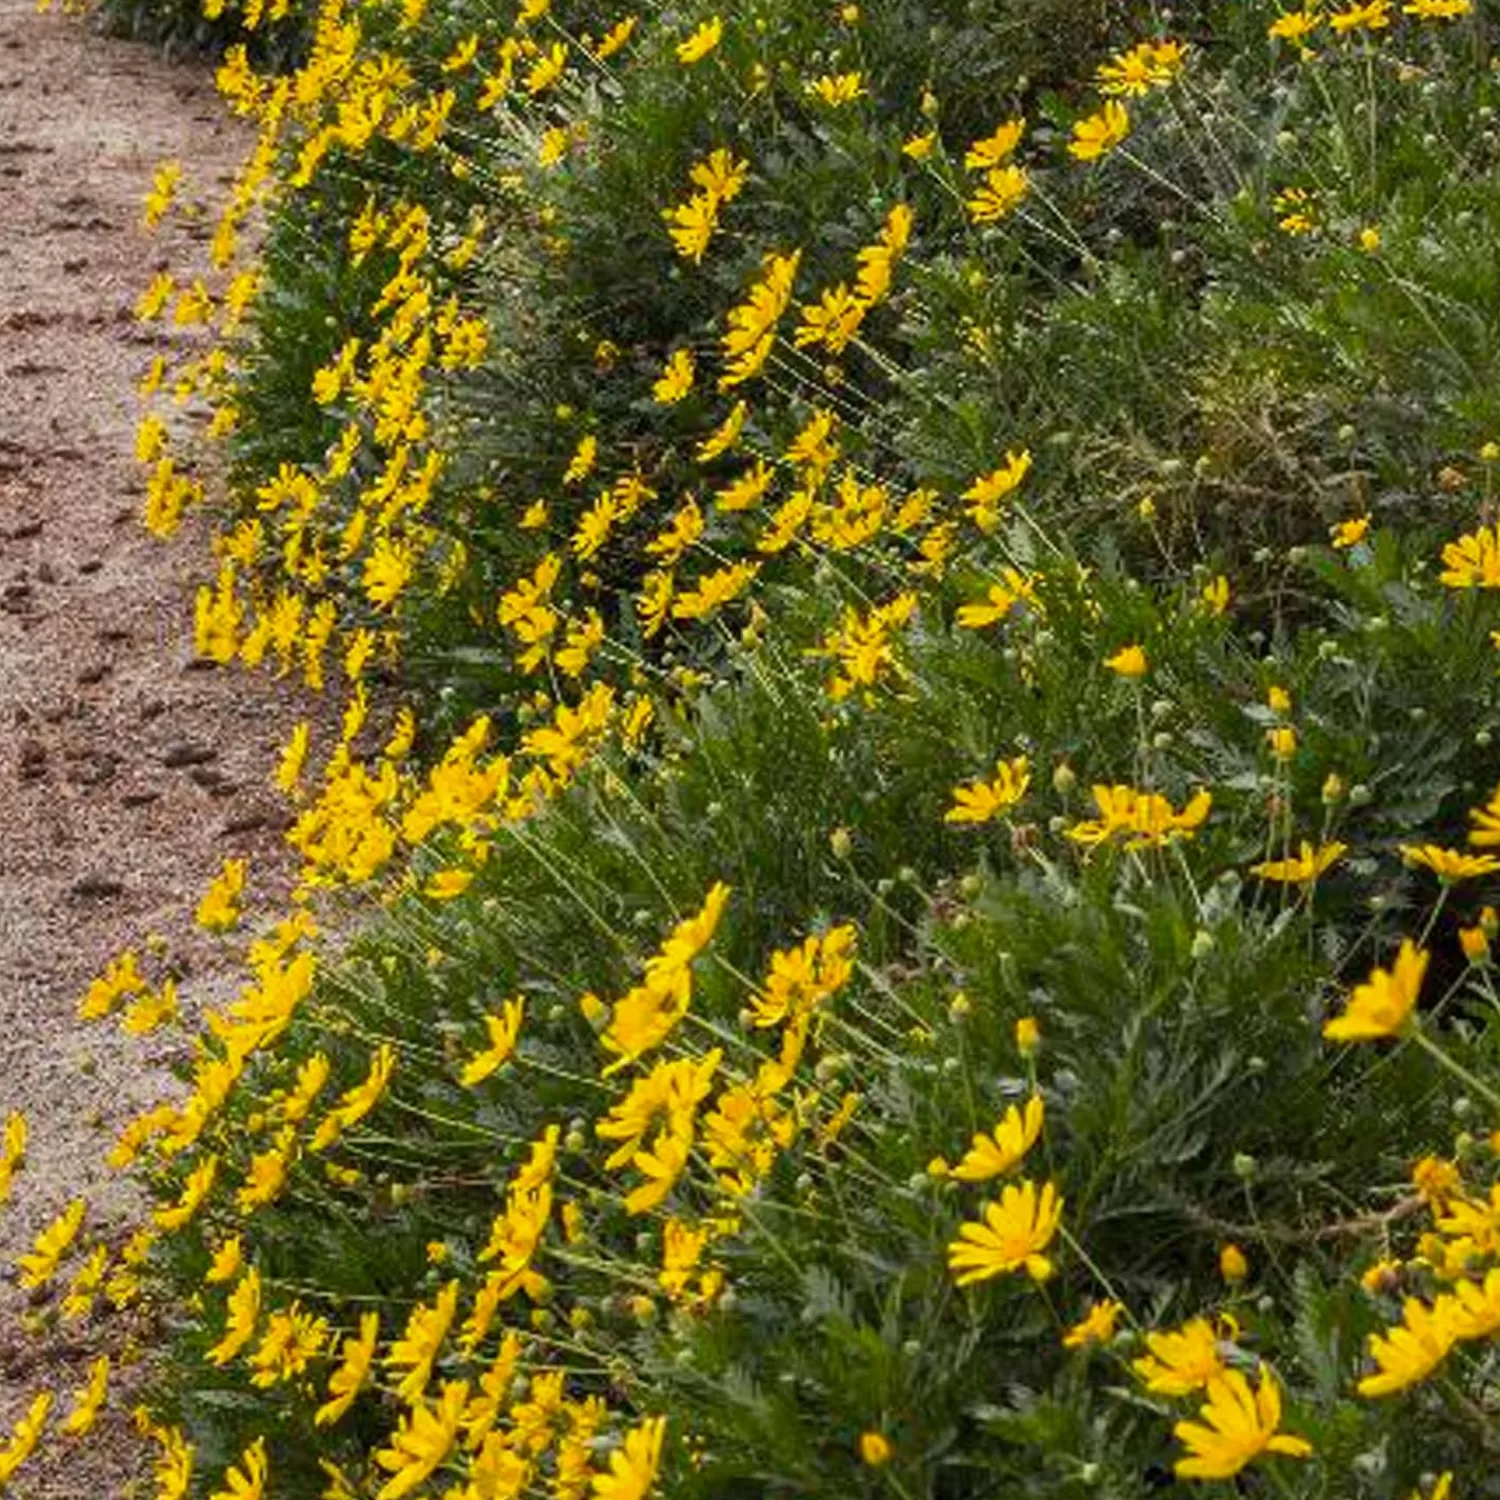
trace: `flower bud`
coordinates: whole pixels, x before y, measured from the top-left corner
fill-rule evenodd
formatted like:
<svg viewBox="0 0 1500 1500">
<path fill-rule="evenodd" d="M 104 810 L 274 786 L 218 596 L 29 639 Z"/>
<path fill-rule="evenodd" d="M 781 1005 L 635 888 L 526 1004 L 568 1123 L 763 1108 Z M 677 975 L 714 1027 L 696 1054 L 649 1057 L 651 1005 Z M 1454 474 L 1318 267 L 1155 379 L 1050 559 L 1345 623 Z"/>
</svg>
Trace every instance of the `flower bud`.
<svg viewBox="0 0 1500 1500">
<path fill-rule="evenodd" d="M 1249 1276 L 1249 1264 L 1244 1252 L 1233 1242 L 1222 1245 L 1219 1255 L 1219 1267 L 1222 1278 L 1231 1288 L 1240 1285 Z"/>
<path fill-rule="evenodd" d="M 1490 953 L 1490 940 L 1482 925 L 1459 929 L 1458 937 L 1462 951 L 1470 964 L 1479 965 L 1487 961 Z"/>
</svg>

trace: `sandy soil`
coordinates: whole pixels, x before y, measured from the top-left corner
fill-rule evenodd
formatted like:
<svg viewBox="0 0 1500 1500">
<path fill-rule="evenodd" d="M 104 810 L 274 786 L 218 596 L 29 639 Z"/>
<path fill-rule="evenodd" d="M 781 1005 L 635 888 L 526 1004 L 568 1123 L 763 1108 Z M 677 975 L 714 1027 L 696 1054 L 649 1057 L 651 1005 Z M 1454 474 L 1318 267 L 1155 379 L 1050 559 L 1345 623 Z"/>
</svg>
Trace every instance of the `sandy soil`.
<svg viewBox="0 0 1500 1500">
<path fill-rule="evenodd" d="M 75 999 L 108 958 L 149 933 L 160 934 L 198 999 L 227 984 L 227 950 L 191 929 L 190 914 L 200 888 L 227 854 L 249 854 L 257 874 L 277 867 L 279 805 L 265 778 L 296 707 L 273 684 L 238 671 L 205 670 L 191 659 L 191 600 L 204 553 L 198 536 L 165 547 L 143 532 L 133 444 L 137 378 L 170 336 L 136 327 L 130 306 L 155 269 L 201 261 L 206 228 L 177 218 L 153 239 L 140 229 L 140 204 L 157 162 L 181 159 L 187 199 L 215 200 L 245 144 L 238 126 L 220 113 L 207 76 L 170 66 L 148 49 L 99 37 L 78 20 L 36 15 L 29 0 L 0 0 L 0 1039 L 0 1115 L 20 1107 L 32 1123 L 31 1168 L 0 1215 L 0 1421 L 44 1385 L 64 1400 L 97 1350 L 118 1347 L 126 1331 L 98 1322 L 40 1346 L 23 1332 L 9 1265 L 42 1222 L 77 1193 L 88 1193 L 96 1225 L 123 1222 L 131 1202 L 101 1161 L 121 1122 L 160 1092 L 176 1040 L 134 1040 L 75 1020 Z M 128 1445 L 107 1441 L 73 1454 L 57 1446 L 24 1471 L 12 1494 L 63 1497 L 121 1494 Z"/>
</svg>

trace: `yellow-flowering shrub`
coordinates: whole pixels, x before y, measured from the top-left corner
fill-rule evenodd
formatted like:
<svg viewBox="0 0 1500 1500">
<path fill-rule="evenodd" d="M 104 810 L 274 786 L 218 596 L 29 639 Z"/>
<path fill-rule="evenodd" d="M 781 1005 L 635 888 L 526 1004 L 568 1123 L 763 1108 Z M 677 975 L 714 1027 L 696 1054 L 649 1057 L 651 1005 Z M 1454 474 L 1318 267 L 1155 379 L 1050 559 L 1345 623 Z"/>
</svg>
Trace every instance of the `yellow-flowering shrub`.
<svg viewBox="0 0 1500 1500">
<path fill-rule="evenodd" d="M 1177 1479 L 1372 1497 L 1483 1492 L 1500 1298 L 1491 884 L 1494 868 L 1496 322 L 1486 249 L 1500 224 L 1491 21 L 1460 0 L 1299 12 L 1226 3 L 1179 33 L 1126 6 L 1076 14 L 1137 28 L 1060 75 L 1023 81 L 1041 13 L 899 5 L 621 11 L 535 0 L 480 19 L 455 5 L 324 3 L 294 70 L 262 73 L 231 49 L 219 84 L 258 135 L 213 239 L 217 280 L 152 283 L 139 312 L 215 325 L 214 348 L 146 380 L 150 396 L 206 397 L 233 471 L 195 621 L 203 654 L 300 678 L 345 704 L 336 741 L 300 726 L 269 774 L 291 801 L 300 880 L 286 911 L 255 911 L 253 873 L 231 859 L 202 898 L 199 921 L 245 947 L 246 982 L 195 1031 L 179 1096 L 130 1125 L 111 1158 L 150 1187 L 150 1216 L 123 1245 L 98 1235 L 81 1200 L 50 1222 L 18 1272 L 58 1321 L 143 1305 L 171 1348 L 143 1415 L 159 1495 L 503 1496 L 1136 1494 Z M 169 966 L 128 953 L 98 976 L 79 1008 L 133 1035 L 182 1024 Z M 204 500 L 188 449 L 150 412 L 138 438 L 154 532 Z M 5 1478 L 56 1432 L 43 1391 L 0 1449 Z M 65 1419 L 83 1431 L 110 1394 L 102 1365 Z M 24 1165 L 25 1126 L 6 1129 L 0 1195 Z"/>
</svg>

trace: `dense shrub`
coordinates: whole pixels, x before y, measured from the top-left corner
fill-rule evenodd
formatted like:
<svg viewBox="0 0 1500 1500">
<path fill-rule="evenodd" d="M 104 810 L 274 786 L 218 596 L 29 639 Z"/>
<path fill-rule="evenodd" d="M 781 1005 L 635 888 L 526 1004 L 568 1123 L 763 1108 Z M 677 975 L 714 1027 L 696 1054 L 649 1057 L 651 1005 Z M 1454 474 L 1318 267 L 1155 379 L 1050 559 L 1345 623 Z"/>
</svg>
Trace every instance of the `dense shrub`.
<svg viewBox="0 0 1500 1500">
<path fill-rule="evenodd" d="M 1446 0 L 1303 15 L 1240 2 L 1159 17 L 1148 7 L 751 4 L 729 16 L 652 5 L 634 19 L 535 0 L 501 19 L 444 2 L 345 9 L 328 0 L 296 72 L 262 76 L 231 50 L 219 78 L 261 135 L 214 244 L 223 286 L 153 284 L 140 311 L 218 325 L 216 351 L 149 383 L 208 401 L 233 474 L 197 619 L 201 651 L 348 690 L 336 746 L 299 731 L 279 766 L 304 877 L 290 912 L 247 917 L 244 868 L 226 866 L 199 920 L 254 929 L 246 988 L 200 1035 L 182 1099 L 132 1126 L 116 1155 L 153 1189 L 154 1226 L 58 1276 L 64 1318 L 107 1296 L 156 1308 L 174 1356 L 151 1406 L 163 1495 L 260 1481 L 291 1495 L 645 1495 L 1129 1496 L 1215 1478 L 1257 1493 L 1378 1496 L 1500 1493 L 1490 1469 L 1500 1304 L 1493 966 L 1495 651 L 1496 154 L 1492 20 Z M 187 447 L 147 415 L 148 525 L 167 536 L 198 493 Z M 168 971 L 124 957 L 83 1002 L 149 1029 Z M 41 1286 L 89 1236 L 62 1220 L 26 1273 Z"/>
</svg>

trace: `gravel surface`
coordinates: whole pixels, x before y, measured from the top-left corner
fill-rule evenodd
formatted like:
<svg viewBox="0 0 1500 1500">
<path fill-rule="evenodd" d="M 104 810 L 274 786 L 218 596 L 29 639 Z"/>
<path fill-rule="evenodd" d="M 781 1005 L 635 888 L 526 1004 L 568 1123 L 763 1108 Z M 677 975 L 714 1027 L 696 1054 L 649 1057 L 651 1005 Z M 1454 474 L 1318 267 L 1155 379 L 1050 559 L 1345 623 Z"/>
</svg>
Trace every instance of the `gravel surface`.
<svg viewBox="0 0 1500 1500">
<path fill-rule="evenodd" d="M 297 706 L 268 680 L 192 662 L 192 592 L 205 566 L 202 531 L 165 546 L 144 533 L 133 448 L 137 381 L 154 354 L 187 336 L 137 327 L 131 305 L 154 270 L 202 263 L 211 217 L 175 215 L 155 239 L 142 232 L 139 204 L 161 159 L 182 160 L 185 201 L 216 202 L 246 143 L 240 126 L 222 114 L 204 73 L 170 66 L 150 49 L 100 37 L 77 19 L 36 15 L 30 0 L 0 0 L 0 1115 L 19 1107 L 31 1123 L 30 1165 L 0 1216 L 0 1421 L 9 1421 L 41 1387 L 65 1400 L 99 1350 L 118 1350 L 130 1333 L 115 1318 L 39 1339 L 28 1334 L 10 1266 L 40 1225 L 77 1193 L 88 1194 L 94 1227 L 123 1225 L 133 1205 L 101 1161 L 122 1122 L 160 1094 L 181 1037 L 133 1039 L 76 1020 L 76 998 L 110 957 L 153 932 L 164 940 L 196 1003 L 228 987 L 231 952 L 190 927 L 196 897 L 226 854 L 251 856 L 253 888 L 276 878 L 281 809 L 266 777 Z M 123 1494 L 135 1456 L 121 1413 L 105 1422 L 105 1439 L 72 1451 L 51 1439 L 9 1493 L 34 1499 Z"/>
</svg>

